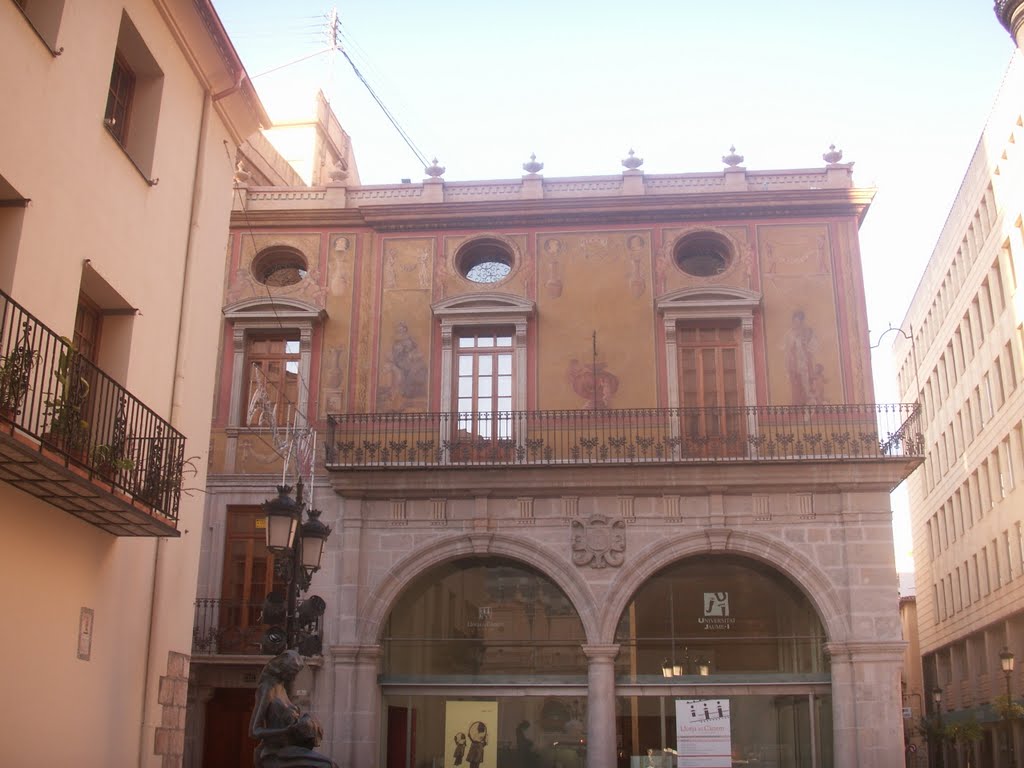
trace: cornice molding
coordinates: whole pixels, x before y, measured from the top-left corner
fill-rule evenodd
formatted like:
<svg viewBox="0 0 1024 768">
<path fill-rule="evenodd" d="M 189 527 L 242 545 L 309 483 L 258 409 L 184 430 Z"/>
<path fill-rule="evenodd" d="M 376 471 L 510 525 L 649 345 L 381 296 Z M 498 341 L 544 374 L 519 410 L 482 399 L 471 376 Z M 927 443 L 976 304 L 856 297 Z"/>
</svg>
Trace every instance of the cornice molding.
<svg viewBox="0 0 1024 768">
<path fill-rule="evenodd" d="M 272 208 L 232 212 L 232 225 L 241 229 L 251 226 L 270 227 L 319 226 L 344 227 L 367 227 L 381 232 L 423 230 L 437 230 L 519 226 L 556 226 L 578 224 L 618 224 L 656 221 L 670 219 L 675 222 L 757 218 L 851 216 L 862 222 L 876 191 L 870 188 L 752 191 L 624 197 L 457 202 L 362 206 L 358 208 L 298 208 L 291 205 Z"/>
</svg>

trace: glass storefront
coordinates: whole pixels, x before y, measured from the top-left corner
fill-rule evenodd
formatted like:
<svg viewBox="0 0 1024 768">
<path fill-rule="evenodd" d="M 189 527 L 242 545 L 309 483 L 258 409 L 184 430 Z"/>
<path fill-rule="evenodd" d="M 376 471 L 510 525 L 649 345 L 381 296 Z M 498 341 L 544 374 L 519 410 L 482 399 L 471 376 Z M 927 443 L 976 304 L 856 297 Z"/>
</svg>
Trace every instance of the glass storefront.
<svg viewBox="0 0 1024 768">
<path fill-rule="evenodd" d="M 718 695 L 710 690 L 689 696 L 619 696 L 616 701 L 619 768 L 675 768 L 676 764 L 685 765 L 687 729 L 685 723 L 713 723 L 724 719 L 724 747 L 728 757 L 719 764 L 765 768 L 822 768 L 832 765 L 831 701 L 829 696 L 816 694 Z"/>
<path fill-rule="evenodd" d="M 637 591 L 622 614 L 614 641 L 621 647 L 615 661 L 615 727 L 619 768 L 683 768 L 690 764 L 684 755 L 710 733 L 719 733 L 713 765 L 776 768 L 827 768 L 832 765 L 830 677 L 822 624 L 809 600 L 795 585 L 775 570 L 749 559 L 726 555 L 689 558 L 658 572 Z M 587 660 L 581 648 L 587 641 L 577 610 L 552 580 L 529 566 L 498 558 L 466 558 L 434 568 L 410 584 L 392 610 L 383 634 L 381 743 L 385 768 L 583 768 L 586 762 Z"/>
</svg>

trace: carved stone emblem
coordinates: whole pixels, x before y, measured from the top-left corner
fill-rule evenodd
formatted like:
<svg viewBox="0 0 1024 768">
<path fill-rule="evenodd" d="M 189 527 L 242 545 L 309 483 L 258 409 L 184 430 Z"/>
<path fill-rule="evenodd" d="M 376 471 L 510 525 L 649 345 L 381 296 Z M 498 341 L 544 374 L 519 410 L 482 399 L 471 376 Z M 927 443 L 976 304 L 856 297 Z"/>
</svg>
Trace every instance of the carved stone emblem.
<svg viewBox="0 0 1024 768">
<path fill-rule="evenodd" d="M 596 514 L 585 521 L 575 520 L 571 521 L 571 544 L 573 563 L 578 566 L 590 565 L 595 568 L 602 568 L 608 566 L 617 567 L 623 564 L 626 545 L 626 525 L 622 519 Z"/>
</svg>

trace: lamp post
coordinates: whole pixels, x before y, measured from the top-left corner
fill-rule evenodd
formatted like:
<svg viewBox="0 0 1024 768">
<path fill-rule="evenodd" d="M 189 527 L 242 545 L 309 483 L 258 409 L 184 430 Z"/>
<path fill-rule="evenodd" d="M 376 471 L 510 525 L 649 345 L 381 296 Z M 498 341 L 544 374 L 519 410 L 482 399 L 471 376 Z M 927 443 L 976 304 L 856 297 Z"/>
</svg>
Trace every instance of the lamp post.
<svg viewBox="0 0 1024 768">
<path fill-rule="evenodd" d="M 1015 659 L 1014 654 L 1005 646 L 999 654 L 1000 661 L 1006 684 L 1006 707 L 1004 711 L 1004 717 L 1006 724 L 1007 753 L 1010 767 L 1016 768 L 1012 719 L 1013 708 L 1011 686 L 1011 677 L 1014 670 Z"/>
<path fill-rule="evenodd" d="M 315 655 L 321 652 L 321 637 L 314 627 L 326 608 L 325 600 L 314 595 L 299 603 L 299 593 L 308 591 L 312 576 L 319 569 L 326 541 L 332 529 L 319 520 L 321 512 L 315 509 L 307 510 L 308 519 L 303 523 L 303 487 L 301 479 L 297 482 L 295 499 L 291 498 L 291 486 L 283 485 L 277 487 L 278 496 L 265 502 L 262 507 L 266 515 L 266 547 L 275 557 L 274 568 L 275 576 L 285 583 L 285 596 L 275 591 L 267 595 L 263 608 L 263 623 L 273 625 L 264 634 L 261 649 L 264 653 L 276 655 L 289 648 L 296 649 L 303 655 Z"/>
<path fill-rule="evenodd" d="M 942 711 L 941 707 L 942 701 L 942 690 L 939 686 L 932 690 L 932 699 L 936 709 L 936 721 L 937 725 L 936 730 L 935 768 L 944 768 L 943 737 Z"/>
</svg>

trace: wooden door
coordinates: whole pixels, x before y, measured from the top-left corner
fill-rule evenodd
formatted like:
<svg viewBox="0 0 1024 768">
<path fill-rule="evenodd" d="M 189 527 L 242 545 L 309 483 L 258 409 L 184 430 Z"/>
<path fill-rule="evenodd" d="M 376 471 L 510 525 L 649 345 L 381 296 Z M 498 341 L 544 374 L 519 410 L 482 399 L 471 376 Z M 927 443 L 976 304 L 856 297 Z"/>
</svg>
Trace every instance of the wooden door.
<svg viewBox="0 0 1024 768">
<path fill-rule="evenodd" d="M 714 456 L 743 455 L 745 451 L 745 424 L 741 339 L 739 324 L 720 324 L 711 322 L 687 323 L 678 332 L 680 400 L 682 408 L 682 432 L 684 454 Z"/>
<path fill-rule="evenodd" d="M 218 688 L 207 704 L 203 751 L 203 766 L 211 768 L 253 768 L 256 741 L 249 736 L 249 727 L 255 700 L 255 689 L 241 688 Z"/>
<path fill-rule="evenodd" d="M 274 578 L 273 557 L 265 546 L 265 512 L 259 507 L 228 507 L 221 603 L 218 628 L 220 637 L 219 647 L 220 653 L 258 653 L 260 640 L 265 629 L 259 620 L 266 594 L 275 589 L 284 590 L 283 584 Z"/>
</svg>

